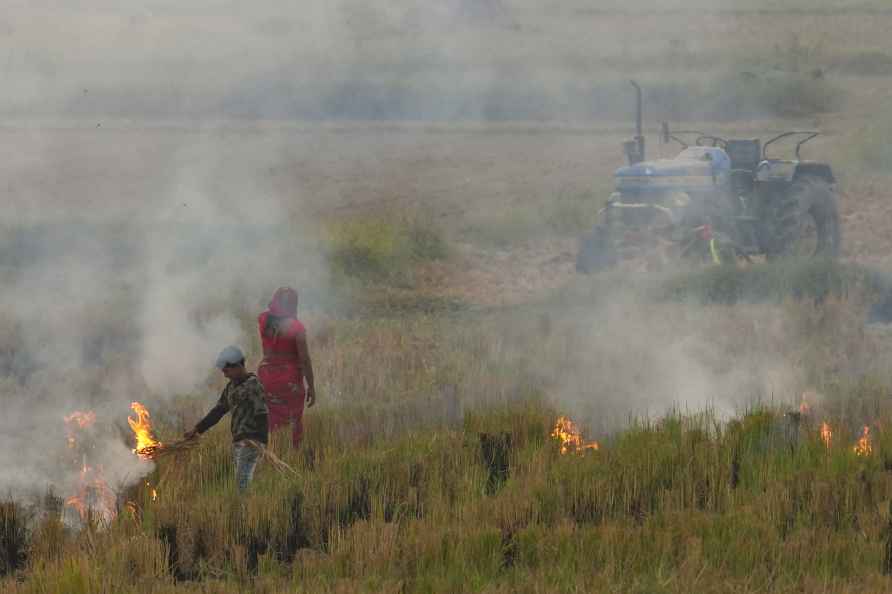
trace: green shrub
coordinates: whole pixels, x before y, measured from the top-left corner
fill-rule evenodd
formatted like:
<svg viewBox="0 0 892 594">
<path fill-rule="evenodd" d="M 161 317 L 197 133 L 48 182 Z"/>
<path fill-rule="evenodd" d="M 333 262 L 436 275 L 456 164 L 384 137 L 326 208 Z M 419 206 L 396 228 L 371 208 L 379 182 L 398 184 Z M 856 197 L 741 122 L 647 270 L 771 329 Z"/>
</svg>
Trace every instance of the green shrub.
<svg viewBox="0 0 892 594">
<path fill-rule="evenodd" d="M 441 232 L 430 220 L 416 218 L 408 221 L 406 232 L 410 254 L 417 261 L 428 261 L 445 259 L 448 255 L 448 245 Z"/>
<path fill-rule="evenodd" d="M 597 220 L 598 212 L 610 194 L 612 178 L 592 179 L 596 187 L 589 191 L 570 193 L 561 193 L 556 196 L 545 196 L 540 203 L 517 206 L 498 213 L 487 215 L 473 222 L 466 230 L 466 234 L 470 240 L 502 247 L 540 238 L 576 236 L 592 228 Z"/>
<path fill-rule="evenodd" d="M 335 272 L 344 276 L 366 280 L 407 282 L 411 275 L 411 268 L 418 263 L 446 258 L 448 254 L 448 246 L 439 229 L 428 220 L 421 217 L 389 217 L 384 214 L 373 217 L 362 217 L 334 223 L 328 226 L 327 249 L 329 263 Z"/>
<path fill-rule="evenodd" d="M 876 295 L 888 290 L 888 280 L 877 273 L 861 267 L 829 260 L 786 260 L 752 266 L 747 268 L 713 267 L 672 277 L 656 288 L 656 297 L 663 299 L 709 303 L 733 304 L 740 303 L 781 302 L 789 298 L 821 301 L 829 297 L 845 297 L 850 292 L 863 291 Z"/>
<path fill-rule="evenodd" d="M 516 207 L 497 214 L 484 216 L 472 222 L 464 231 L 465 238 L 471 241 L 499 247 L 505 247 L 515 243 L 521 243 L 535 237 L 540 237 L 545 234 L 546 230 L 534 207 Z"/>
<path fill-rule="evenodd" d="M 550 230 L 559 235 L 574 235 L 591 229 L 597 220 L 598 211 L 606 200 L 610 193 L 609 186 L 592 191 L 574 194 L 563 194 L 556 197 L 543 211 L 544 222 Z M 608 178 L 607 183 L 613 182 Z"/>
</svg>

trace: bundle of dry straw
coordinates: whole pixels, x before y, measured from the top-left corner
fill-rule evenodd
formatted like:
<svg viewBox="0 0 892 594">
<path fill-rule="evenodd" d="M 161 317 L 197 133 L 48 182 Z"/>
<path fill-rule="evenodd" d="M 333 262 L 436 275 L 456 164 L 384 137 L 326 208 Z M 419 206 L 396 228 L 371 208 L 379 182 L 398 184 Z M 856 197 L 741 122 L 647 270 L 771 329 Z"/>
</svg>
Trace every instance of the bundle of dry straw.
<svg viewBox="0 0 892 594">
<path fill-rule="evenodd" d="M 185 452 L 190 450 L 199 444 L 197 437 L 190 439 L 184 439 L 169 443 L 161 443 L 136 450 L 137 455 L 145 459 L 157 460 L 170 455 Z"/>
<path fill-rule="evenodd" d="M 245 440 L 248 444 L 260 450 L 263 459 L 266 459 L 275 469 L 284 474 L 288 474 L 297 475 L 297 472 L 289 465 L 278 457 L 263 444 L 254 440 Z"/>
<path fill-rule="evenodd" d="M 184 439 L 170 443 L 160 443 L 137 450 L 136 453 L 142 458 L 156 461 L 167 456 L 181 453 L 189 451 L 198 445 L 199 441 L 198 437 L 194 437 L 190 439 Z M 261 453 L 262 459 L 266 459 L 276 470 L 283 473 L 296 475 L 297 473 L 291 466 L 277 456 L 263 444 L 254 440 L 246 440 L 246 443 L 258 449 Z"/>
</svg>

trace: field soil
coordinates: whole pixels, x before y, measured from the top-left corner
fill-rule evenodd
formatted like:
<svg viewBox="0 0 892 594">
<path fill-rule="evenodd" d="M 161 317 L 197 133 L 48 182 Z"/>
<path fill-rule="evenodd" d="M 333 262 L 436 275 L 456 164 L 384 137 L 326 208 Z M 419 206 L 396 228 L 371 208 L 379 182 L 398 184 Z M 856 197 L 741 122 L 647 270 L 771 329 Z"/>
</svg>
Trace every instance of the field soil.
<svg viewBox="0 0 892 594">
<path fill-rule="evenodd" d="M 421 267 L 422 291 L 484 305 L 521 302 L 572 281 L 577 238 L 586 230 L 581 226 L 549 227 L 549 216 L 562 201 L 572 200 L 571 217 L 580 214 L 592 217 L 610 192 L 613 170 L 623 164 L 619 143 L 629 135 L 620 126 L 474 125 L 350 124 L 312 126 L 272 122 L 207 126 L 145 125 L 112 121 L 100 127 L 57 123 L 50 128 L 10 123 L 0 130 L 0 146 L 7 148 L 0 162 L 0 178 L 5 179 L 8 206 L 24 221 L 61 223 L 72 218 L 95 221 L 161 217 L 166 221 L 190 220 L 190 210 L 206 209 L 209 200 L 216 204 L 214 215 L 227 222 L 253 224 L 264 221 L 267 205 L 274 202 L 281 216 L 309 232 L 333 220 L 415 212 L 431 220 L 454 245 L 453 258 Z M 857 139 L 842 131 L 846 113 L 826 117 L 832 131 L 807 148 L 807 157 L 831 162 L 839 179 L 844 259 L 892 269 L 892 198 L 887 175 L 863 170 L 847 153 Z M 800 125 L 796 121 L 767 121 L 716 125 L 719 133 L 753 137 Z M 671 156 L 677 148 L 651 143 L 651 157 Z M 490 237 L 490 229 L 497 229 L 497 242 Z"/>
</svg>

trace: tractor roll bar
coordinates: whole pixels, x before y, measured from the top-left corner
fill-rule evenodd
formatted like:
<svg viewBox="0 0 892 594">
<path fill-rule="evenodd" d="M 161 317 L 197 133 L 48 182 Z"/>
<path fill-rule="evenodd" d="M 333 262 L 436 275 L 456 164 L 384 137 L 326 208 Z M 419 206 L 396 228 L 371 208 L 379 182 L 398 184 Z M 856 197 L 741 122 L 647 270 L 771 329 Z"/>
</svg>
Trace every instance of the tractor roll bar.
<svg viewBox="0 0 892 594">
<path fill-rule="evenodd" d="M 661 122 L 661 137 L 664 144 L 672 140 L 681 145 L 683 149 L 687 148 L 691 145 L 687 141 L 680 137 L 680 135 L 696 135 L 696 138 L 693 143 L 698 146 L 706 146 L 703 141 L 711 141 L 713 146 L 725 147 L 727 143 L 726 139 L 712 135 L 707 134 L 699 130 L 672 130 L 671 132 L 667 122 Z"/>
<path fill-rule="evenodd" d="M 643 134 L 643 107 L 642 90 L 639 84 L 633 80 L 629 80 L 630 84 L 635 88 L 636 94 L 636 133 L 635 142 L 637 143 L 638 153 L 641 160 L 645 160 L 645 140 Z"/>
<path fill-rule="evenodd" d="M 805 138 L 797 143 L 795 149 L 795 156 L 798 161 L 800 158 L 800 152 L 801 146 L 821 134 L 819 131 L 808 130 L 810 131 L 789 131 L 778 135 L 765 142 L 762 148 L 762 158 L 767 160 L 767 149 L 769 145 L 784 138 L 792 136 L 805 136 Z"/>
</svg>

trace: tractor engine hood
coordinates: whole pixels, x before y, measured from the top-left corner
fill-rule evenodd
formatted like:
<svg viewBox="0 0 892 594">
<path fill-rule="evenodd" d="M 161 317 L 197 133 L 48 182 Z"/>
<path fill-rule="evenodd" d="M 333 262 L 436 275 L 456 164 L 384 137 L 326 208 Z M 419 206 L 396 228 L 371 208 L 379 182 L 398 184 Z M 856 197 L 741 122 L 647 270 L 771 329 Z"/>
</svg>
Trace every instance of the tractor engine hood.
<svg viewBox="0 0 892 594">
<path fill-rule="evenodd" d="M 710 187 L 726 183 L 730 169 L 730 159 L 722 149 L 715 147 L 690 147 L 682 151 L 675 159 L 663 159 L 643 162 L 620 168 L 615 173 L 617 189 L 631 191 Z"/>
</svg>

